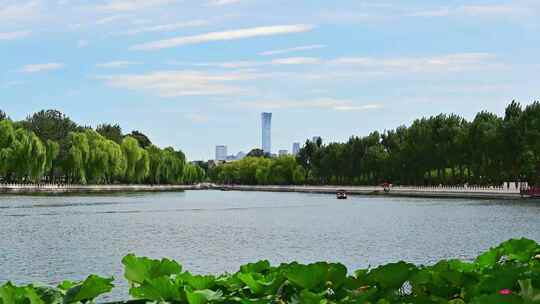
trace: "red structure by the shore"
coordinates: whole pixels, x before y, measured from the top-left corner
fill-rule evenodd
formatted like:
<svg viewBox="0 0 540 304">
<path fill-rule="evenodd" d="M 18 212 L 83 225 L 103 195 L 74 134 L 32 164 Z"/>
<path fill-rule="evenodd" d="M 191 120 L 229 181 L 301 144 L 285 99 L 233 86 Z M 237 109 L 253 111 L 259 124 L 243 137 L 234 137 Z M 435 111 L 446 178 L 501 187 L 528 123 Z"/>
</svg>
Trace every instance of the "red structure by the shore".
<svg viewBox="0 0 540 304">
<path fill-rule="evenodd" d="M 530 187 L 526 189 L 522 189 L 521 191 L 521 195 L 524 196 L 526 196 L 534 198 L 540 198 L 540 186 L 535 186 L 537 187 Z"/>
</svg>

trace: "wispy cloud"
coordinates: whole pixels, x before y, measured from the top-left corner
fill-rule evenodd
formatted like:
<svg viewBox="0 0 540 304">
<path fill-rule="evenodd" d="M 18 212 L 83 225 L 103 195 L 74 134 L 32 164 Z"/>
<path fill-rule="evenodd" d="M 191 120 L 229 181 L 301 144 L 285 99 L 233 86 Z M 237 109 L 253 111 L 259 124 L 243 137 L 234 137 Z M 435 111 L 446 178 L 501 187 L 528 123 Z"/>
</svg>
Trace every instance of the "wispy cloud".
<svg viewBox="0 0 540 304">
<path fill-rule="evenodd" d="M 375 58 L 373 57 L 348 57 L 338 58 L 330 61 L 329 64 L 352 66 L 376 69 L 382 72 L 390 70 L 396 71 L 431 72 L 456 72 L 491 67 L 501 67 L 502 64 L 495 62 L 496 55 L 488 53 L 457 53 L 447 55 L 428 57 Z"/>
<path fill-rule="evenodd" d="M 142 44 L 133 46 L 131 49 L 136 50 L 152 50 L 170 48 L 184 45 L 205 43 L 215 41 L 223 41 L 243 39 L 268 36 L 296 33 L 311 31 L 314 27 L 313 25 L 298 24 L 296 25 L 283 25 L 260 27 L 248 28 L 235 30 L 216 32 L 212 32 L 200 35 L 179 37 Z"/>
<path fill-rule="evenodd" d="M 96 64 L 96 67 L 103 68 L 122 68 L 134 65 L 136 65 L 140 64 L 140 62 L 128 61 L 110 61 L 112 62 L 100 63 Z"/>
<path fill-rule="evenodd" d="M 32 33 L 29 31 L 16 31 L 14 32 L 0 32 L 0 41 L 5 40 L 14 40 L 23 38 L 28 36 Z"/>
<path fill-rule="evenodd" d="M 310 57 L 289 57 L 287 58 L 280 58 L 274 59 L 270 61 L 253 61 L 249 60 L 239 61 L 217 62 L 209 62 L 191 63 L 183 62 L 185 63 L 172 62 L 173 65 L 185 66 L 208 67 L 220 68 L 229 69 L 240 69 L 253 68 L 265 66 L 292 65 L 296 65 L 319 64 L 324 62 L 320 58 Z"/>
<path fill-rule="evenodd" d="M 103 25 L 115 22 L 132 17 L 132 15 L 124 14 L 120 14 L 118 15 L 114 15 L 101 18 L 96 21 L 95 24 L 99 25 Z"/>
<path fill-rule="evenodd" d="M 272 64 L 281 65 L 298 65 L 313 64 L 317 64 L 322 62 L 319 58 L 307 57 L 291 57 L 289 58 L 281 58 L 272 60 Z"/>
<path fill-rule="evenodd" d="M 150 9 L 152 8 L 170 4 L 177 2 L 176 0 L 114 0 L 105 4 L 97 6 L 97 10 L 110 11 L 133 11 L 145 9 Z"/>
<path fill-rule="evenodd" d="M 202 67 L 213 67 L 229 69 L 237 69 L 250 68 L 269 64 L 267 62 L 249 61 L 231 61 L 229 62 L 214 62 L 192 63 L 186 63 L 174 64 L 177 65 L 188 65 Z"/>
<path fill-rule="evenodd" d="M 21 81 L 9 81 L 11 82 L 1 83 L 0 82 L 0 87 L 5 88 L 10 88 L 22 85 L 24 83 Z"/>
<path fill-rule="evenodd" d="M 89 42 L 87 40 L 81 39 L 82 40 L 78 40 L 77 43 L 77 47 L 79 48 L 83 48 L 89 45 Z"/>
<path fill-rule="evenodd" d="M 266 51 L 259 53 L 259 55 L 264 56 L 271 56 L 284 54 L 293 52 L 304 51 L 326 48 L 326 45 L 322 45 L 318 44 L 319 45 L 311 45 L 295 47 L 291 48 L 281 49 Z"/>
<path fill-rule="evenodd" d="M 27 19 L 31 19 L 38 13 L 39 9 L 39 1 L 18 1 L 17 3 L 11 4 L 3 4 L 0 8 L 0 23 L 3 21 L 8 20 Z"/>
<path fill-rule="evenodd" d="M 280 99 L 266 100 L 260 101 L 260 100 L 249 102 L 239 102 L 238 104 L 242 106 L 271 110 L 280 109 L 311 109 L 315 108 L 324 109 L 329 109 L 337 111 L 358 111 L 378 109 L 383 107 L 383 105 L 378 103 L 362 104 L 349 100 L 330 98 L 318 98 L 316 99 L 302 100 Z"/>
<path fill-rule="evenodd" d="M 409 13 L 407 16 L 418 17 L 437 17 L 460 16 L 478 17 L 483 16 L 522 16 L 531 14 L 531 9 L 526 6 L 528 5 L 520 5 L 516 3 L 510 4 L 482 5 L 466 5 L 454 7 L 442 7 L 430 10 L 421 10 Z"/>
<path fill-rule="evenodd" d="M 185 115 L 185 118 L 194 123 L 199 123 L 197 124 L 205 123 L 209 122 L 209 117 L 206 115 L 198 113 L 190 113 Z"/>
<path fill-rule="evenodd" d="M 241 0 L 212 0 L 207 4 L 210 6 L 222 6 L 226 5 L 235 4 L 241 2 Z"/>
<path fill-rule="evenodd" d="M 234 85 L 234 83 L 243 81 L 256 79 L 258 76 L 251 73 L 239 72 L 217 73 L 209 73 L 194 71 L 157 71 L 152 73 L 142 74 L 100 76 L 99 79 L 105 80 L 108 85 L 113 87 L 134 90 L 142 90 L 150 92 L 162 97 L 196 96 L 227 95 L 238 95 L 246 93 L 246 90 Z"/>
<path fill-rule="evenodd" d="M 42 64 L 32 64 L 23 66 L 19 71 L 23 73 L 34 73 L 48 71 L 62 69 L 65 65 L 61 63 L 46 63 Z"/>
<path fill-rule="evenodd" d="M 163 32 L 172 31 L 185 28 L 205 26 L 210 24 L 210 21 L 206 20 L 191 20 L 193 21 L 180 22 L 176 23 L 156 25 L 150 26 L 141 27 L 136 29 L 128 30 L 119 34 L 133 35 L 142 33 L 159 32 Z"/>
</svg>

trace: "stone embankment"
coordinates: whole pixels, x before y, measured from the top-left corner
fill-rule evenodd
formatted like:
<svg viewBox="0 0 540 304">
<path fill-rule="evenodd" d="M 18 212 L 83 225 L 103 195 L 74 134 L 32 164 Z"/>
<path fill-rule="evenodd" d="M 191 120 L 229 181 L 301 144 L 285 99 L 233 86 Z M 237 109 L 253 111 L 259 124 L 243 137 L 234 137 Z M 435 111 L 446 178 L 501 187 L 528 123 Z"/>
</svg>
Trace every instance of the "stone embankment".
<svg viewBox="0 0 540 304">
<path fill-rule="evenodd" d="M 394 186 L 386 189 L 381 186 L 267 186 L 229 185 L 219 185 L 207 183 L 193 185 L 73 185 L 51 184 L 0 184 L 0 193 L 25 194 L 29 194 L 50 193 L 54 194 L 71 193 L 97 193 L 120 192 L 163 192 L 170 191 L 203 190 L 246 191 L 283 192 L 316 193 L 334 194 L 339 190 L 344 190 L 351 195 L 376 195 L 443 198 L 473 198 L 496 199 L 517 199 L 521 198 L 519 188 L 514 186 L 498 187 L 480 187 L 468 186 L 456 187 L 450 186 L 428 187 L 416 187 Z"/>
<path fill-rule="evenodd" d="M 197 185 L 78 185 L 56 184 L 0 184 L 0 193 L 28 194 L 49 193 L 55 194 L 70 193 L 96 193 L 119 192 L 154 192 L 177 191 L 191 190 L 208 189 L 208 187 L 203 184 Z"/>
<path fill-rule="evenodd" d="M 416 187 L 394 186 L 386 190 L 381 186 L 285 186 L 256 186 L 234 185 L 224 185 L 219 187 L 223 190 L 246 191 L 290 192 L 315 193 L 324 193 L 331 194 L 335 193 L 339 190 L 344 190 L 351 195 L 377 195 L 398 196 L 421 197 L 448 198 L 472 198 L 495 199 L 517 199 L 521 198 L 520 192 L 517 187 L 453 187 L 449 186 L 431 187 Z"/>
</svg>

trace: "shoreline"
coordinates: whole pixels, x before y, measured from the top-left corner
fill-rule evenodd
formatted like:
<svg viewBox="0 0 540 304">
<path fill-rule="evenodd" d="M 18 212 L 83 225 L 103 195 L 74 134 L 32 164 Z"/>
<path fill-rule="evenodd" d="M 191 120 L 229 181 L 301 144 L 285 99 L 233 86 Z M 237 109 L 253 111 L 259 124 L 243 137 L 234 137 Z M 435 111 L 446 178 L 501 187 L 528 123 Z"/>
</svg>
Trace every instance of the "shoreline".
<svg viewBox="0 0 540 304">
<path fill-rule="evenodd" d="M 339 190 L 344 190 L 350 195 L 402 197 L 437 198 L 494 199 L 504 199 L 508 200 L 523 199 L 519 190 L 509 190 L 497 188 L 493 189 L 487 188 L 472 188 L 468 189 L 459 187 L 393 187 L 389 192 L 385 192 L 383 186 L 253 186 L 231 185 L 218 186 L 221 190 L 230 191 L 250 191 L 273 192 L 321 193 L 324 194 L 334 194 Z"/>
<path fill-rule="evenodd" d="M 187 185 L 59 185 L 24 185 L 8 184 L 0 185 L 0 194 L 24 194 L 28 195 L 37 194 L 62 194 L 85 193 L 104 193 L 127 192 L 168 192 L 192 190 L 206 190 L 280 192 L 313 193 L 334 194 L 339 190 L 344 190 L 350 195 L 365 195 L 399 197 L 451 198 L 492 199 L 506 199 L 510 200 L 523 199 L 518 189 L 513 189 L 478 187 L 473 187 L 469 188 L 459 187 L 392 187 L 389 192 L 385 192 L 383 186 L 262 186 L 240 185 L 225 185 L 205 184 Z"/>
<path fill-rule="evenodd" d="M 36 194 L 59 194 L 82 193 L 104 193 L 127 192 L 169 192 L 191 190 L 200 190 L 204 187 L 200 185 L 48 185 L 18 185 L 12 184 L 10 185 L 0 185 L 0 194 L 25 194 L 29 195 Z"/>
</svg>

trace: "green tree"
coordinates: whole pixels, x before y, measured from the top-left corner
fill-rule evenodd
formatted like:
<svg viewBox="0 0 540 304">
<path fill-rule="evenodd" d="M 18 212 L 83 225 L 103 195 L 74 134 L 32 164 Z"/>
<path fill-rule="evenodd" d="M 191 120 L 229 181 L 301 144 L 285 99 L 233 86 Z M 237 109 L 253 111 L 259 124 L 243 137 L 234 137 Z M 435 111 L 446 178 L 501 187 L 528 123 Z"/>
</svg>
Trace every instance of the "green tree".
<svg viewBox="0 0 540 304">
<path fill-rule="evenodd" d="M 136 130 L 135 130 L 126 136 L 136 139 L 140 147 L 141 147 L 144 149 L 149 146 L 153 144 L 152 143 L 148 136 L 147 136 L 141 132 Z"/>
<path fill-rule="evenodd" d="M 123 137 L 122 131 L 121 127 L 117 124 L 113 125 L 104 123 L 106 124 L 101 124 L 97 126 L 96 131 L 98 133 L 104 137 L 115 142 L 115 143 L 120 144 L 122 143 Z"/>
</svg>

